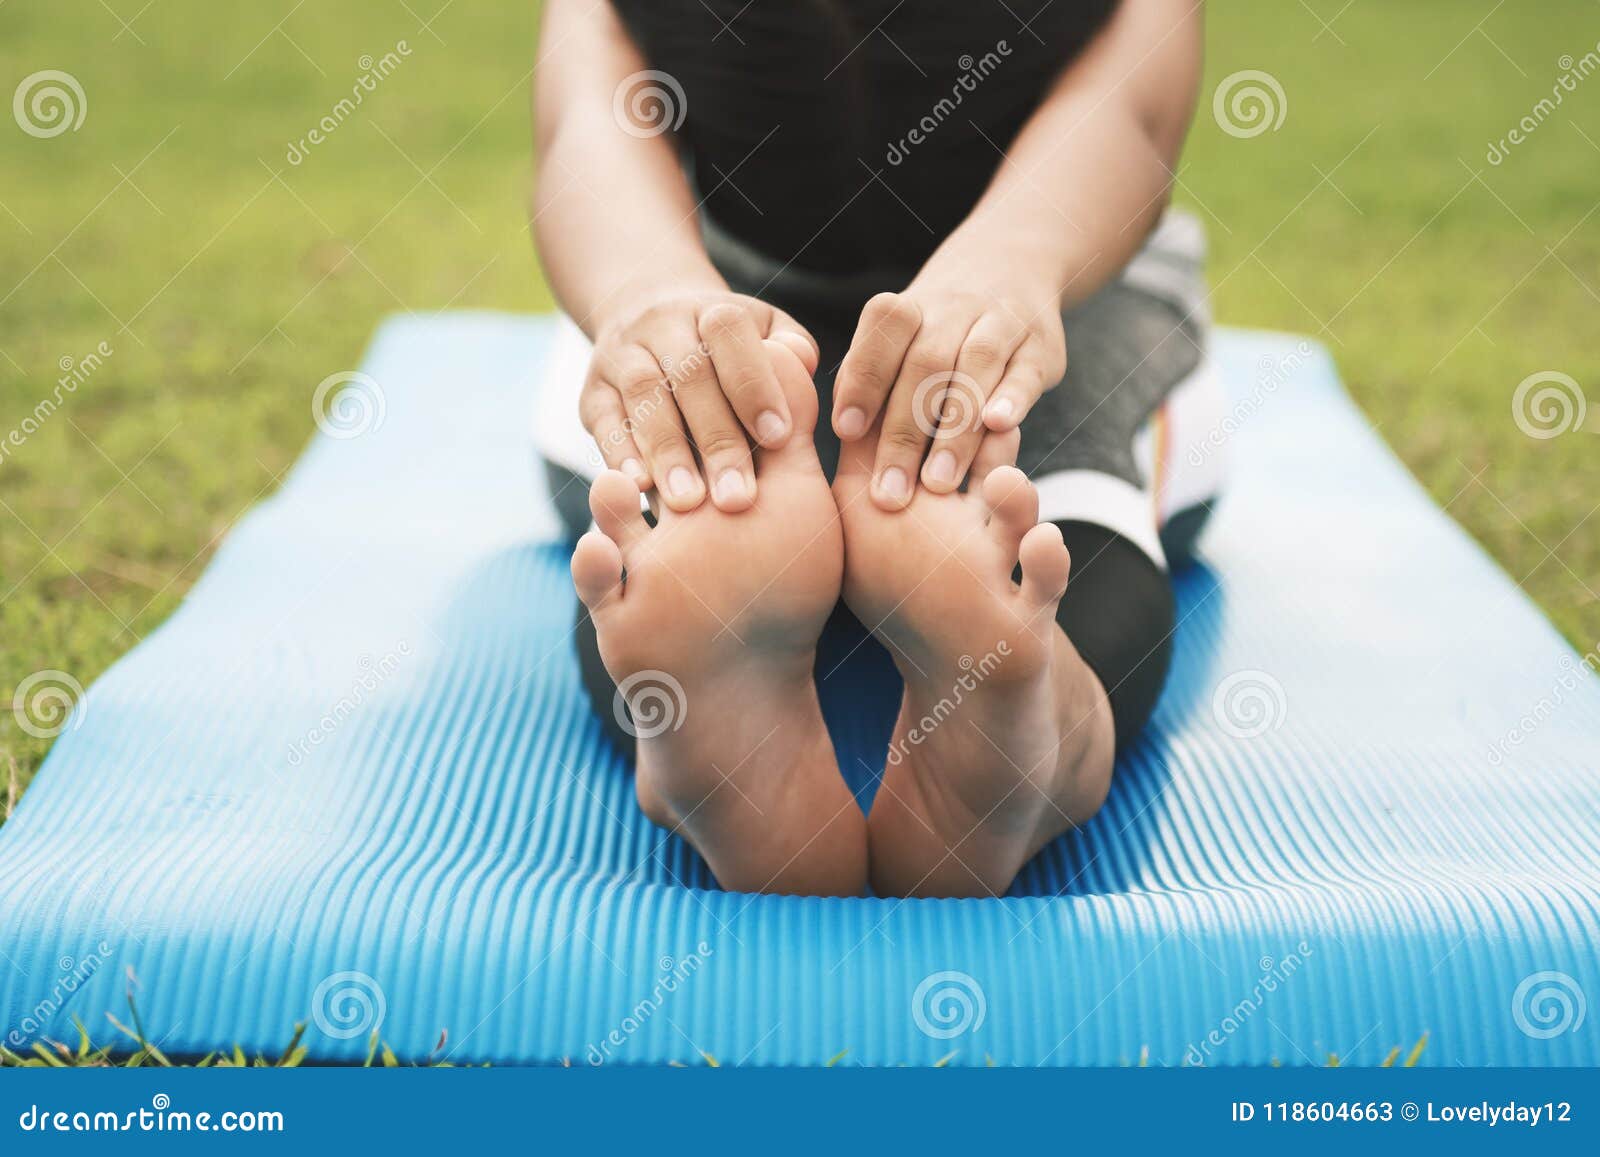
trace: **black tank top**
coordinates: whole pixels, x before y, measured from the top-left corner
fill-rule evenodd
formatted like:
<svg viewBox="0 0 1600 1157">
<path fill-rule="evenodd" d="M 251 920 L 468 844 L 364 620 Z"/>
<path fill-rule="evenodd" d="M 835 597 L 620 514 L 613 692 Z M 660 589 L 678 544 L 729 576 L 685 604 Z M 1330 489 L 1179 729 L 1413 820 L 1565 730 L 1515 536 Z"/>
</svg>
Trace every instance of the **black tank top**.
<svg viewBox="0 0 1600 1157">
<path fill-rule="evenodd" d="M 666 74 L 655 86 L 667 95 L 696 185 L 712 218 L 733 236 L 799 268 L 827 272 L 916 268 L 970 211 L 996 171 L 1005 150 L 1064 66 L 1078 55 L 1115 9 L 1117 0 L 702 0 L 612 0 L 631 35 L 654 69 Z"/>
</svg>

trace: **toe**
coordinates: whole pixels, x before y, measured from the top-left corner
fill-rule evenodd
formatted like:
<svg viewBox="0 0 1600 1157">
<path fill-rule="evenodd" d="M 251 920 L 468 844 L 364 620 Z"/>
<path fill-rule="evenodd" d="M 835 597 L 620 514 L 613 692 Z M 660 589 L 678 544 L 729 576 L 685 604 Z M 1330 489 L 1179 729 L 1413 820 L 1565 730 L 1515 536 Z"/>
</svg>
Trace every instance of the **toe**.
<svg viewBox="0 0 1600 1157">
<path fill-rule="evenodd" d="M 1020 427 L 1008 431 L 987 433 L 980 444 L 969 471 L 968 480 L 968 490 L 980 492 L 985 479 L 998 467 L 1015 465 L 1020 444 Z"/>
<path fill-rule="evenodd" d="M 1013 466 L 1001 466 L 992 470 L 985 478 L 982 489 L 982 497 L 990 512 L 989 531 L 1012 559 L 1022 539 L 1038 522 L 1038 494 L 1022 472 Z"/>
<path fill-rule="evenodd" d="M 815 384 L 811 374 L 788 341 L 776 337 L 763 342 L 794 420 L 794 431 L 802 443 L 810 442 L 818 419 L 819 403 Z"/>
<path fill-rule="evenodd" d="M 815 384 L 804 363 L 786 339 L 772 338 L 763 342 L 781 387 L 793 422 L 791 434 L 782 446 L 768 448 L 759 446 L 754 449 L 755 471 L 758 479 L 781 473 L 807 473 L 821 471 L 814 440 L 819 405 Z"/>
<path fill-rule="evenodd" d="M 1037 608 L 1053 610 L 1065 591 L 1070 569 L 1070 555 L 1064 543 L 1060 528 L 1051 523 L 1042 523 L 1029 530 L 1022 539 L 1019 554 L 1023 573 L 1021 587 L 1023 597 Z"/>
<path fill-rule="evenodd" d="M 622 559 L 620 549 L 613 540 L 597 530 L 592 530 L 580 537 L 571 560 L 571 573 L 580 599 L 592 614 L 622 593 Z"/>
<path fill-rule="evenodd" d="M 642 513 L 638 485 L 624 473 L 609 470 L 602 473 L 593 484 L 590 491 L 590 508 L 598 528 L 605 537 L 624 550 L 628 549 L 649 531 Z"/>
<path fill-rule="evenodd" d="M 842 515 L 847 516 L 858 508 L 874 507 L 869 493 L 872 488 L 878 431 L 882 428 L 876 424 L 866 435 L 840 444 L 838 462 L 833 484 L 834 494 Z"/>
</svg>

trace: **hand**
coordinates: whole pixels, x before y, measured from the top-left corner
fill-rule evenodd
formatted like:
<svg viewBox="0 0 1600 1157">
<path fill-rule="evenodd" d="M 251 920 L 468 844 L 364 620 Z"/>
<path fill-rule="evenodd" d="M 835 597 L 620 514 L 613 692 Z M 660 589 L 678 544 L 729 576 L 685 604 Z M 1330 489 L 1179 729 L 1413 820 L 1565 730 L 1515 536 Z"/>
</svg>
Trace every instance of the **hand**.
<svg viewBox="0 0 1600 1157">
<path fill-rule="evenodd" d="M 864 437 L 882 411 L 882 426 L 874 464 L 873 501 L 884 510 L 899 510 L 910 503 L 918 476 L 928 490 L 944 494 L 960 487 L 986 430 L 1001 432 L 1016 428 L 1043 392 L 1058 384 L 1067 360 L 1058 289 L 1042 281 L 996 279 L 983 260 L 942 259 L 938 253 L 904 292 L 880 294 L 867 303 L 836 381 L 832 426 L 843 441 Z"/>
<path fill-rule="evenodd" d="M 694 509 L 709 492 L 716 507 L 731 512 L 749 508 L 755 500 L 756 483 L 748 438 L 769 449 L 785 444 L 793 428 L 792 417 L 762 339 L 776 338 L 792 348 L 812 375 L 817 371 L 818 347 L 807 331 L 786 313 L 756 299 L 721 289 L 675 289 L 636 297 L 598 327 L 589 373 L 580 399 L 580 419 L 597 442 L 606 465 L 628 474 L 644 492 L 654 486 L 667 506 L 680 512 Z"/>
</svg>

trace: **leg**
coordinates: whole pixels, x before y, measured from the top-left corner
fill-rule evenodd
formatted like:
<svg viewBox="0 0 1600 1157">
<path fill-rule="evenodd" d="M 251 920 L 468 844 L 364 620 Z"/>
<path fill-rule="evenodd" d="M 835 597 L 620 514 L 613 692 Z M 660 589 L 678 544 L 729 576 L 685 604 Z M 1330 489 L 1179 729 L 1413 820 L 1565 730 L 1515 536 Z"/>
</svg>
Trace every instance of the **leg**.
<svg viewBox="0 0 1600 1157">
<path fill-rule="evenodd" d="M 796 421 L 796 434 L 782 450 L 755 452 L 760 497 L 751 510 L 729 515 L 706 503 L 683 515 L 664 508 L 654 528 L 641 515 L 636 484 L 616 471 L 600 475 L 590 493 L 597 528 L 582 537 L 571 560 L 575 586 L 593 621 L 599 658 L 618 689 L 609 708 L 620 729 L 637 738 L 637 795 L 652 820 L 683 834 L 700 851 L 723 886 L 737 890 L 858 895 L 865 885 L 865 821 L 839 774 L 813 683 L 815 643 L 841 589 L 842 543 L 837 514 L 809 435 L 817 414 L 814 390 L 797 356 L 769 341 Z"/>
<path fill-rule="evenodd" d="M 1109 788 L 1115 742 L 1112 709 L 1099 679 L 1055 621 L 1071 563 L 1059 527 L 1037 524 L 1038 496 L 1014 465 L 1017 435 L 990 436 L 978 456 L 967 491 L 937 496 L 920 488 L 906 510 L 886 514 L 868 498 L 876 439 L 870 436 L 845 447 L 834 486 L 845 533 L 845 601 L 888 647 L 905 681 L 905 693 L 882 782 L 868 823 L 872 884 L 881 893 L 901 895 L 995 895 L 1004 892 L 1024 863 L 1048 841 L 1092 816 Z M 1020 562 L 1021 582 L 1011 578 Z"/>
<path fill-rule="evenodd" d="M 981 450 L 965 495 L 916 495 L 905 519 L 881 515 L 863 494 L 870 463 L 847 450 L 835 487 L 846 526 L 846 600 L 893 652 L 907 685 L 904 703 L 869 829 L 873 881 L 881 891 L 917 894 L 994 894 L 1005 890 L 1025 861 L 1052 838 L 1089 818 L 1104 801 L 1116 748 L 1134 739 L 1156 704 L 1170 660 L 1173 601 L 1158 524 L 1165 515 L 1205 509 L 1185 505 L 1202 492 L 1172 484 L 1171 458 L 1176 411 L 1188 384 L 1200 381 L 1204 341 L 1198 236 L 1156 243 L 1119 282 L 1064 317 L 1072 356 L 1064 382 L 1040 400 L 1016 439 L 1003 446 L 992 437 Z M 1203 518 L 1187 516 L 1189 544 Z M 1016 461 L 1038 488 L 1005 467 Z M 1034 527 L 1041 512 L 1052 527 Z M 1020 560 L 1020 587 L 1011 577 Z"/>
<path fill-rule="evenodd" d="M 1159 699 L 1171 661 L 1175 606 L 1170 574 L 1133 543 L 1115 531 L 1092 522 L 1057 522 L 1073 560 L 1071 575 L 1055 620 L 1107 691 L 1119 751 L 1135 739 L 1151 715 Z"/>
</svg>

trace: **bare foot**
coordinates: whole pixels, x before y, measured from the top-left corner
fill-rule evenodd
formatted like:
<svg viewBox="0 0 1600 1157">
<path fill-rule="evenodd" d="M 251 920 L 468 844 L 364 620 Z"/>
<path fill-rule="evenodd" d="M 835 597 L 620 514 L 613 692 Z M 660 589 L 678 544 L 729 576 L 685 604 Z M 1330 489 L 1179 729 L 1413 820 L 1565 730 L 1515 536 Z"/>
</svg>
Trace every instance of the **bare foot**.
<svg viewBox="0 0 1600 1157">
<path fill-rule="evenodd" d="M 655 823 L 681 832 L 702 853 L 721 885 L 732 890 L 847 895 L 863 892 L 866 876 L 865 820 L 838 771 L 812 678 L 816 641 L 841 591 L 842 539 L 838 516 L 811 439 L 819 405 L 808 373 L 787 346 L 768 341 L 795 422 L 793 434 L 782 449 L 754 451 L 758 496 L 751 509 L 729 514 L 706 502 L 685 514 L 663 508 L 657 527 L 650 528 L 639 511 L 639 488 L 626 475 L 608 470 L 591 488 L 591 506 L 598 527 L 581 538 L 571 562 L 575 586 L 596 624 L 601 657 L 632 712 L 618 704 L 619 719 L 638 736 L 636 787 L 640 805 Z"/>
<path fill-rule="evenodd" d="M 1098 811 L 1109 785 L 1114 746 L 1112 719 L 1104 689 L 1054 620 L 1071 563 L 1057 527 L 1037 523 L 1038 494 L 1014 464 L 1018 435 L 989 434 L 974 463 L 967 491 L 937 495 L 919 486 L 904 510 L 885 512 L 869 496 L 876 437 L 846 444 L 834 488 L 845 533 L 844 598 L 857 617 L 888 646 L 907 686 L 880 789 L 869 818 L 870 878 L 880 895 L 1001 895 L 1027 860 L 1047 842 Z M 1020 560 L 1021 585 L 1011 578 Z"/>
</svg>

